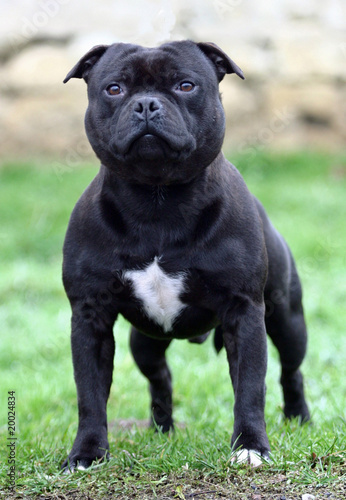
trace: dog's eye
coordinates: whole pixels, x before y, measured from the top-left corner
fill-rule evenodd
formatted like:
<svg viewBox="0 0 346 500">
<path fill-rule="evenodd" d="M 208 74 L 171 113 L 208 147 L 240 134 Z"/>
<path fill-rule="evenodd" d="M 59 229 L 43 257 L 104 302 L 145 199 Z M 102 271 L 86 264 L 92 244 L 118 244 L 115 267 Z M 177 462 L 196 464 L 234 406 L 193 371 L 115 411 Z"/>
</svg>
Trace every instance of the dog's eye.
<svg viewBox="0 0 346 500">
<path fill-rule="evenodd" d="M 185 92 L 191 92 L 195 87 L 195 85 L 193 83 L 189 82 L 182 82 L 178 87 L 180 91 Z"/>
<path fill-rule="evenodd" d="M 112 84 L 108 86 L 106 90 L 108 94 L 112 96 L 119 95 L 122 91 L 121 87 L 119 85 L 115 84 Z"/>
</svg>

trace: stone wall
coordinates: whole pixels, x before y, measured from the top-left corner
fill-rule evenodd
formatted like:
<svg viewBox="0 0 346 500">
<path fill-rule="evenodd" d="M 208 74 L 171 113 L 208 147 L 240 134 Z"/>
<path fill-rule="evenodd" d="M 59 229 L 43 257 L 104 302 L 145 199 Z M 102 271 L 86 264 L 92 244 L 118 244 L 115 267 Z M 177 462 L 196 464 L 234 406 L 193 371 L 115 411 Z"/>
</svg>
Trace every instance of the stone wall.
<svg viewBox="0 0 346 500">
<path fill-rule="evenodd" d="M 56 157 L 67 165 L 89 157 L 90 149 L 84 135 L 83 118 L 87 100 L 84 81 L 72 80 L 65 86 L 61 83 L 68 71 L 87 50 L 96 44 L 124 41 L 152 46 L 168 40 L 188 38 L 198 41 L 214 41 L 230 55 L 244 71 L 247 80 L 242 81 L 234 75 L 227 76 L 222 84 L 222 91 L 227 120 L 227 146 L 238 151 L 245 151 L 252 148 L 306 148 L 339 149 L 344 146 L 346 135 L 346 97 L 345 92 L 346 70 L 346 3 L 342 0 L 283 0 L 275 4 L 262 0 L 218 0 L 211 1 L 184 0 L 128 0 L 124 2 L 117 0 L 44 0 L 25 2 L 18 0 L 0 0 L 0 149 L 3 157 L 21 157 L 47 155 Z"/>
</svg>

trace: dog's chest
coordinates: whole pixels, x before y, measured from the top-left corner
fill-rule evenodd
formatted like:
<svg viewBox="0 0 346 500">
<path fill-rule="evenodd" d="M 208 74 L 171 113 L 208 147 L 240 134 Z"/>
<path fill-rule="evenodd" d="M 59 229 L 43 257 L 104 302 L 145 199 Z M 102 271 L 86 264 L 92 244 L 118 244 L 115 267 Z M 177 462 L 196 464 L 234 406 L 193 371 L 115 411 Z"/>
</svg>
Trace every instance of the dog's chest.
<svg viewBox="0 0 346 500">
<path fill-rule="evenodd" d="M 143 310 L 148 317 L 162 327 L 165 333 L 171 331 L 175 320 L 186 306 L 180 299 L 180 295 L 184 290 L 184 273 L 172 275 L 165 273 L 159 264 L 159 260 L 156 256 L 152 263 L 142 270 L 133 270 L 125 271 L 124 275 L 125 279 L 130 281 L 132 285 L 134 294 L 141 302 Z"/>
</svg>

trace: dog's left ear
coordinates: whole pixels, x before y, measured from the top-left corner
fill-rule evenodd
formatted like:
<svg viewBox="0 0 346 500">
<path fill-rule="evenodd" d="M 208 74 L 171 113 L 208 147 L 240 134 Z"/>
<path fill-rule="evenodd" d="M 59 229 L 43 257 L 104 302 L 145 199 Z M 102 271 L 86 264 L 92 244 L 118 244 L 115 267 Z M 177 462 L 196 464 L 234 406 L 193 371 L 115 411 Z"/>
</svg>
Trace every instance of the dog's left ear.
<svg viewBox="0 0 346 500">
<path fill-rule="evenodd" d="M 96 62 L 100 59 L 107 49 L 108 49 L 109 45 L 99 45 L 94 47 L 86 53 L 70 71 L 67 75 L 63 82 L 63 83 L 67 83 L 71 78 L 83 78 L 87 83 L 88 76 L 90 71 Z"/>
<path fill-rule="evenodd" d="M 243 72 L 232 59 L 227 56 L 217 45 L 211 42 L 204 43 L 197 43 L 197 45 L 212 62 L 215 66 L 219 82 L 224 78 L 225 74 L 229 74 L 233 73 L 237 74 L 240 78 L 245 79 Z"/>
</svg>

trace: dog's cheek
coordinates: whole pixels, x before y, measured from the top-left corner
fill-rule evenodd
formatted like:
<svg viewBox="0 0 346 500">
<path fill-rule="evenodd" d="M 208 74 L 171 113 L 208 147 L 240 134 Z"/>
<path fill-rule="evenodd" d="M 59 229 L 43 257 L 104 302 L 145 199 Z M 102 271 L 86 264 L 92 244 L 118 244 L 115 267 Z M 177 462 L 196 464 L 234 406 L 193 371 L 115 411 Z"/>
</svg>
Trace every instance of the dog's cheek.
<svg viewBox="0 0 346 500">
<path fill-rule="evenodd" d="M 210 139 L 212 138 L 215 142 L 215 148 L 221 149 L 223 139 L 225 131 L 225 114 L 220 100 L 219 100 L 218 95 L 213 99 L 205 99 L 201 107 L 194 113 L 195 121 L 195 133 L 199 140 L 203 143 L 207 142 L 210 147 Z"/>
<path fill-rule="evenodd" d="M 96 103 L 90 102 L 85 115 L 85 128 L 89 142 L 98 156 L 102 152 L 107 150 L 110 136 L 110 129 L 112 126 L 112 111 L 105 106 L 98 106 Z"/>
</svg>

